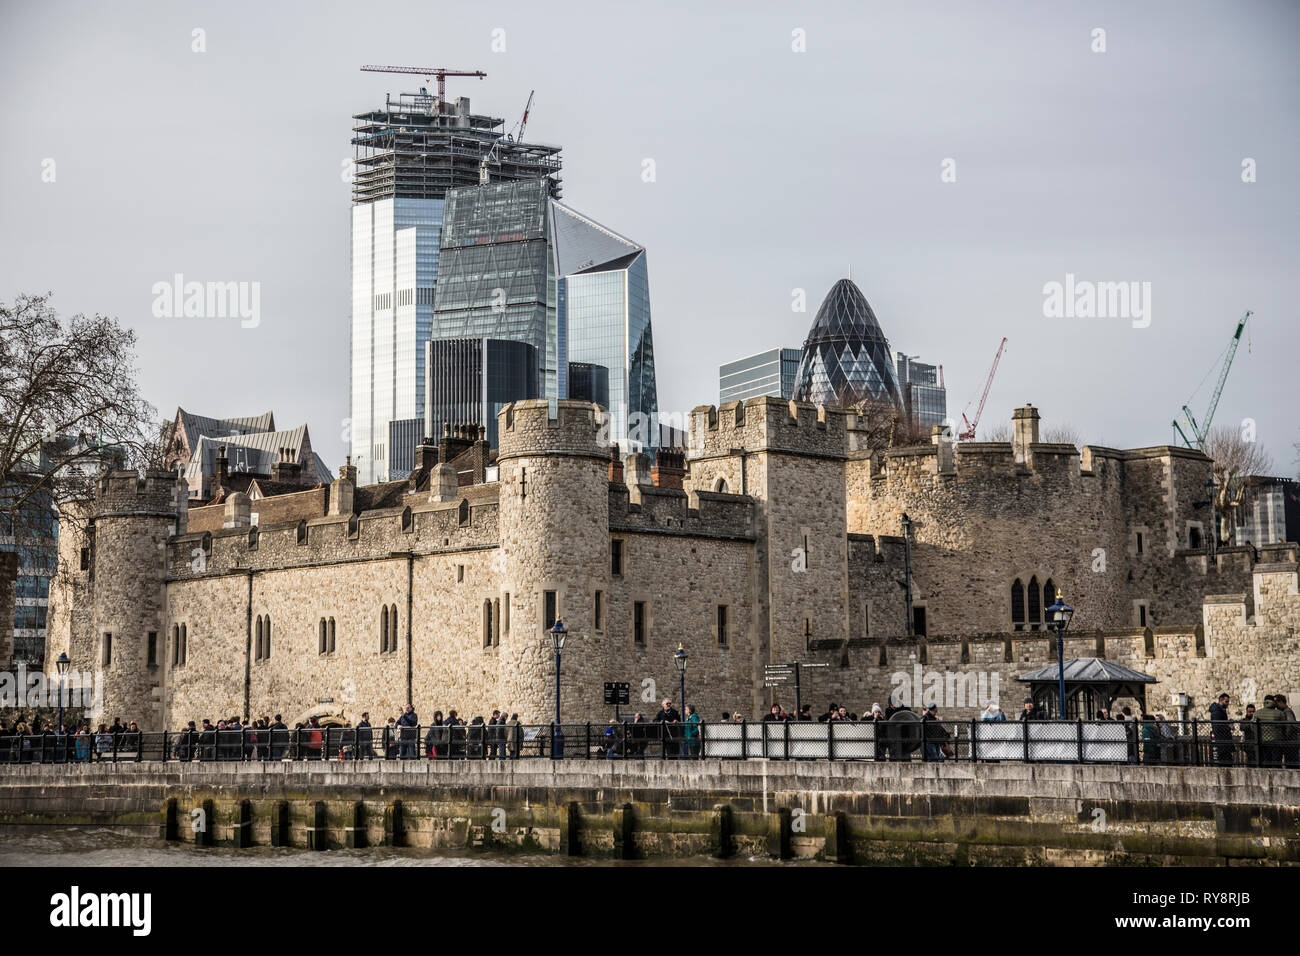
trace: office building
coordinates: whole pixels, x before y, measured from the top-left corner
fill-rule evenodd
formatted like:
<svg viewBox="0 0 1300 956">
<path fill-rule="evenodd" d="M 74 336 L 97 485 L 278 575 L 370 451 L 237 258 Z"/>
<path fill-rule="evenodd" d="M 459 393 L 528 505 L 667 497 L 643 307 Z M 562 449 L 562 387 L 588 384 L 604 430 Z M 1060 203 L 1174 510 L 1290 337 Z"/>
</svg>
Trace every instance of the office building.
<svg viewBox="0 0 1300 956">
<path fill-rule="evenodd" d="M 414 460 L 402 460 L 414 450 L 405 439 L 412 423 L 425 420 L 425 344 L 430 338 L 445 200 L 450 189 L 480 184 L 484 166 L 493 182 L 534 181 L 543 183 L 547 196 L 559 196 L 560 147 L 524 143 L 505 137 L 504 119 L 471 113 L 469 98 L 459 97 L 452 104 L 423 91 L 386 97 L 385 108 L 353 116 L 354 169 L 351 254 L 351 458 L 363 484 L 408 474 Z M 393 421 L 408 423 L 390 432 Z M 392 438 L 399 437 L 401 448 L 392 448 Z"/>
<path fill-rule="evenodd" d="M 944 425 L 947 419 L 946 391 L 936 366 L 917 362 L 917 356 L 910 356 L 897 351 L 895 367 L 903 401 L 904 410 L 909 419 L 916 424 L 926 428 L 936 425 Z"/>
<path fill-rule="evenodd" d="M 485 437 L 491 447 L 497 446 L 497 417 L 500 410 L 511 401 L 538 397 L 536 349 L 530 343 L 486 338 L 460 338 L 456 339 L 434 339 L 427 343 L 426 416 L 421 423 L 423 435 L 435 439 L 444 434 L 445 426 L 486 425 Z"/>
<path fill-rule="evenodd" d="M 851 279 L 842 279 L 836 282 L 820 306 L 803 347 L 793 395 L 795 400 L 850 409 L 865 402 L 891 405 L 901 410 L 903 403 L 888 341 L 868 301 Z"/>
<path fill-rule="evenodd" d="M 799 348 L 775 348 L 719 366 L 719 402 L 741 401 L 753 397 L 770 396 L 789 400 L 793 395 L 796 374 L 802 354 Z"/>
<path fill-rule="evenodd" d="M 432 339 L 494 339 L 527 343 L 535 350 L 537 394 L 502 395 L 504 399 L 604 396 L 610 416 L 610 436 L 621 444 L 655 448 L 663 443 L 659 423 L 646 249 L 550 197 L 543 182 L 516 182 L 453 190 L 447 196 L 431 334 Z M 575 392 L 568 379 L 570 368 L 580 369 L 583 378 Z M 589 372 L 586 366 L 600 366 L 604 374 Z"/>
</svg>

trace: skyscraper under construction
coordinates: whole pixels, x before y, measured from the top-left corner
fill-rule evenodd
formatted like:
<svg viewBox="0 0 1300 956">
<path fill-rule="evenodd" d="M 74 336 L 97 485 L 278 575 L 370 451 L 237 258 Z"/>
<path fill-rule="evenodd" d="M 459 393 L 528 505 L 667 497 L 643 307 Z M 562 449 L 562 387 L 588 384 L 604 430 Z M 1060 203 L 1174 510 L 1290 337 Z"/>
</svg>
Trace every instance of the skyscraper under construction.
<svg viewBox="0 0 1300 956">
<path fill-rule="evenodd" d="M 352 143 L 354 147 L 351 265 L 351 416 L 349 426 L 353 463 L 363 484 L 390 479 L 393 435 L 422 430 L 425 410 L 425 344 L 431 335 L 436 275 L 446 194 L 451 188 L 523 180 L 544 180 L 550 197 L 560 196 L 560 147 L 522 142 L 523 120 L 508 134 L 503 119 L 472 113 L 467 96 L 449 103 L 441 91 L 448 71 L 411 68 L 374 68 L 382 72 L 416 73 L 438 77 L 440 93 L 420 92 L 386 96 L 384 108 L 354 115 Z"/>
</svg>

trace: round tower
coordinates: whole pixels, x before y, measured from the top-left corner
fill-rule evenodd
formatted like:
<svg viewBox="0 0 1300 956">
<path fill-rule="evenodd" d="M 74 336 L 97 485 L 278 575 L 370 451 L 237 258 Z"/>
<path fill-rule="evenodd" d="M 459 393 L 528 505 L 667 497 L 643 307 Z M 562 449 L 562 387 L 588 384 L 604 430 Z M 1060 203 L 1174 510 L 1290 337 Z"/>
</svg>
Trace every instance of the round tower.
<svg viewBox="0 0 1300 956">
<path fill-rule="evenodd" d="M 142 476 L 133 471 L 111 471 L 101 476 L 93 512 L 93 626 L 88 647 L 92 660 L 73 662 L 77 666 L 100 674 L 104 689 L 104 708 L 100 718 L 109 723 L 118 716 L 126 723 L 135 719 L 144 730 L 162 730 L 162 689 L 166 659 L 166 545 L 169 536 L 177 532 L 178 515 L 185 505 L 185 490 L 170 471 L 150 471 Z"/>
<path fill-rule="evenodd" d="M 557 615 L 569 631 L 563 657 L 562 702 L 564 720 L 585 718 L 603 705 L 604 649 L 597 645 L 594 615 L 595 591 L 608 595 L 609 555 L 609 449 L 600 444 L 596 405 L 574 400 L 558 400 L 553 415 L 548 400 L 528 400 L 507 405 L 498 416 L 500 487 L 499 523 L 502 564 L 502 590 L 509 594 L 508 632 L 503 626 L 498 687 L 501 705 L 518 712 L 524 722 L 554 720 L 555 707 L 554 649 L 547 625 Z"/>
</svg>

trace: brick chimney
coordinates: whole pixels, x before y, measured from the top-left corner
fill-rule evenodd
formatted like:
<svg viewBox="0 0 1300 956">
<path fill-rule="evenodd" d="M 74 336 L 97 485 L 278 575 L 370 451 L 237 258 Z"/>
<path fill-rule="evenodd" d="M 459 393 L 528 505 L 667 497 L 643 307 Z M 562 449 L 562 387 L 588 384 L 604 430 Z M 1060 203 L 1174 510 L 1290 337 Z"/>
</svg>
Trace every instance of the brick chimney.
<svg viewBox="0 0 1300 956">
<path fill-rule="evenodd" d="M 609 474 L 608 481 L 616 483 L 623 483 L 624 479 L 624 468 L 623 463 L 619 455 L 619 450 L 617 446 L 611 446 L 610 451 Z"/>
<path fill-rule="evenodd" d="M 439 442 L 439 460 L 443 463 L 448 463 L 473 446 L 476 435 L 476 430 L 472 435 L 470 431 L 473 426 L 461 423 L 454 425 L 444 422 L 444 432 Z"/>
<path fill-rule="evenodd" d="M 279 451 L 280 457 L 272 466 L 271 478 L 275 481 L 280 482 L 299 483 L 302 472 L 302 467 L 294 458 L 292 449 L 282 447 Z"/>
<path fill-rule="evenodd" d="M 666 489 L 682 490 L 685 472 L 684 461 L 684 454 L 676 450 L 660 448 L 656 452 L 655 464 L 651 470 L 651 479 L 654 486 Z"/>
</svg>

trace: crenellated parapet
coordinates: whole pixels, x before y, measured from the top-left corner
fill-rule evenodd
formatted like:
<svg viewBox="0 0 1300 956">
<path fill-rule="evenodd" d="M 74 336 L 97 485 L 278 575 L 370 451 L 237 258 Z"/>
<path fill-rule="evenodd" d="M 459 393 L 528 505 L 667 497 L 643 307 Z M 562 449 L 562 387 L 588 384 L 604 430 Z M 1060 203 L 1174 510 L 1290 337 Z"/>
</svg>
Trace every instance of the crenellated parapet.
<svg viewBox="0 0 1300 956">
<path fill-rule="evenodd" d="M 692 410 L 688 457 L 692 459 L 728 454 L 737 449 L 753 452 L 774 451 L 825 457 L 842 457 L 847 455 L 849 426 L 854 416 L 847 411 L 765 396 L 714 406 L 699 406 Z"/>
<path fill-rule="evenodd" d="M 567 399 L 554 402 L 542 399 L 515 402 L 505 406 L 498 415 L 499 439 L 498 462 L 517 457 L 542 454 L 567 454 L 599 457 L 604 464 L 609 461 L 608 416 L 601 407 L 593 403 Z"/>
</svg>

